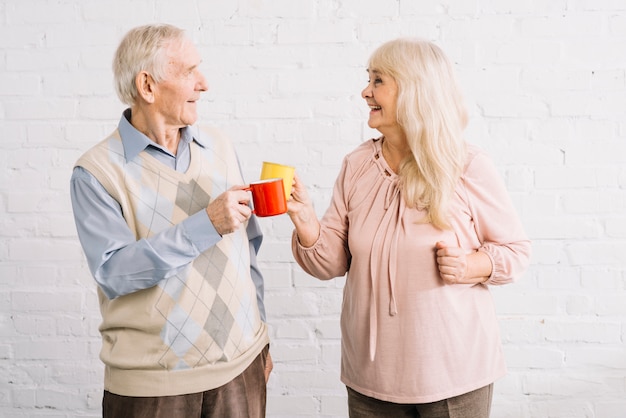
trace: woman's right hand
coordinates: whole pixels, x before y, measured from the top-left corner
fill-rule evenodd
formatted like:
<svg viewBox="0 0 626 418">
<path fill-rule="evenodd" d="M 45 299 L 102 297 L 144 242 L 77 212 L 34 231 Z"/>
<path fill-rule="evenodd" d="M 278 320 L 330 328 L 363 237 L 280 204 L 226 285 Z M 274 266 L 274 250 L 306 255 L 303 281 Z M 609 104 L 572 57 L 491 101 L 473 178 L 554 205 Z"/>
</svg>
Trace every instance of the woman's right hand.
<svg viewBox="0 0 626 418">
<path fill-rule="evenodd" d="M 297 173 L 294 173 L 294 177 L 292 185 L 291 194 L 289 199 L 287 202 L 288 214 L 292 216 L 299 213 L 307 207 L 312 207 L 312 203 L 307 191 L 306 187 L 301 182 Z"/>
<path fill-rule="evenodd" d="M 305 247 L 309 247 L 315 244 L 319 236 L 320 230 L 320 225 L 311 200 L 306 188 L 299 178 L 295 173 L 290 198 L 287 202 L 287 212 L 295 227 L 300 244 Z"/>
</svg>

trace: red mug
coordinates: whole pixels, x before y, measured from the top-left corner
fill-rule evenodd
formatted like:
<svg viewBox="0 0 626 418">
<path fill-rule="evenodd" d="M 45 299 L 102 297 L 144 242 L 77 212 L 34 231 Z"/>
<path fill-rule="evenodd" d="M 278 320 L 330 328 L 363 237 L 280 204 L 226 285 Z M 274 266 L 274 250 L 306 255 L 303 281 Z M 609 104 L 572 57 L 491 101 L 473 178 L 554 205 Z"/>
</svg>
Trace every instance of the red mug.
<svg viewBox="0 0 626 418">
<path fill-rule="evenodd" d="M 254 208 L 253 213 L 260 217 L 267 217 L 282 214 L 287 212 L 287 206 L 282 178 L 272 178 L 251 183 L 245 190 L 252 192 L 253 202 Z"/>
</svg>

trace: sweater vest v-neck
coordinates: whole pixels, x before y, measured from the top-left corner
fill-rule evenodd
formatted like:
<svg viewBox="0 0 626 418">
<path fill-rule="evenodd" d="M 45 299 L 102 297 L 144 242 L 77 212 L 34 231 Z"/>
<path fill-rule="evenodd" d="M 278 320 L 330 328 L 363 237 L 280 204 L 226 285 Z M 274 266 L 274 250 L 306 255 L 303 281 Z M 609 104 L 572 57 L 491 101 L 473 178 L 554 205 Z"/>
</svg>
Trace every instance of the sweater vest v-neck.
<svg viewBox="0 0 626 418">
<path fill-rule="evenodd" d="M 250 275 L 250 249 L 245 224 L 233 233 L 224 235 L 219 243 L 198 255 L 195 259 L 153 287 L 110 300 L 98 289 L 103 322 L 100 328 L 103 344 L 100 357 L 105 364 L 105 389 L 124 396 L 164 396 L 205 391 L 225 384 L 243 371 L 268 342 L 267 328 L 260 318 L 255 287 Z M 190 145 L 191 159 L 188 171 L 181 173 L 168 167 L 144 151 L 130 161 L 126 161 L 118 130 L 84 154 L 76 163 L 89 171 L 119 204 L 128 226 L 138 240 L 147 238 L 179 223 L 187 217 L 205 208 L 216 197 L 236 184 L 243 184 L 236 156 L 231 144 L 218 136 L 202 134 L 205 148 L 192 141 Z"/>
</svg>

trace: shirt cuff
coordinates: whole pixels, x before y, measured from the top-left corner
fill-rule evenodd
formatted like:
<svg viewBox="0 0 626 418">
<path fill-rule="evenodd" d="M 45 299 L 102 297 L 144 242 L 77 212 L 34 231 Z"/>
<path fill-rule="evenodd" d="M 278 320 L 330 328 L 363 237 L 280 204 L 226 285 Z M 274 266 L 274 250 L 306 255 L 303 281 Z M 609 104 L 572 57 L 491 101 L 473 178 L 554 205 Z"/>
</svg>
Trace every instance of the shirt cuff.
<svg viewBox="0 0 626 418">
<path fill-rule="evenodd" d="M 205 210 L 201 210 L 195 214 L 185 219 L 182 223 L 185 233 L 185 235 L 197 249 L 200 253 L 217 244 L 223 237 L 216 231 Z"/>
<path fill-rule="evenodd" d="M 490 283 L 496 275 L 496 263 L 494 257 L 486 248 L 482 247 L 481 247 L 477 250 L 487 255 L 491 262 L 492 268 L 492 270 L 491 275 L 481 284 L 492 284 Z"/>
</svg>

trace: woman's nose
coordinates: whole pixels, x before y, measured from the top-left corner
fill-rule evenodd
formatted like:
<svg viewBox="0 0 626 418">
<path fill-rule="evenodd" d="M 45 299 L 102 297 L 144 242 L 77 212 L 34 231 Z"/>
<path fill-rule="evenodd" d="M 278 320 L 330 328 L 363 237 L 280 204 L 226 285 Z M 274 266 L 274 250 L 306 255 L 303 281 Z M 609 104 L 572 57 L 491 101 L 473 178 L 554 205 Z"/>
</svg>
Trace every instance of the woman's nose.
<svg viewBox="0 0 626 418">
<path fill-rule="evenodd" d="M 371 97 L 371 89 L 369 85 L 363 89 L 361 93 L 362 98 L 366 98 Z"/>
</svg>

